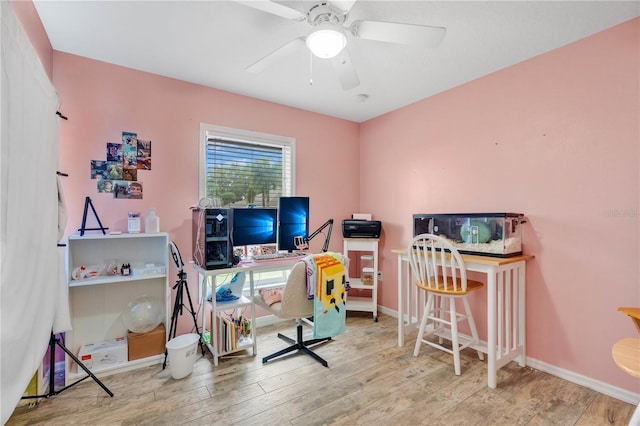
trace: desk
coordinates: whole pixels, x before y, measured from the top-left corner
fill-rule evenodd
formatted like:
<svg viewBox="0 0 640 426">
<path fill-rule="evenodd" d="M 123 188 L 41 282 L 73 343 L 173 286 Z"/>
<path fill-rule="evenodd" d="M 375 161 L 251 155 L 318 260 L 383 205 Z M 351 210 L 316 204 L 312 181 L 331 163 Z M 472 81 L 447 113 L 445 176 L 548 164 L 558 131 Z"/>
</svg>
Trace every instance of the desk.
<svg viewBox="0 0 640 426">
<path fill-rule="evenodd" d="M 200 303 L 202 304 L 202 330 L 204 334 L 206 327 L 207 310 L 206 305 L 207 289 L 210 284 L 212 285 L 212 312 L 215 314 L 221 311 L 249 307 L 251 314 L 251 336 L 250 340 L 232 350 L 221 350 L 221 346 L 217 330 L 216 322 L 213 320 L 210 328 L 211 336 L 211 343 L 207 345 L 213 356 L 214 366 L 218 365 L 219 357 L 242 351 L 248 349 L 252 349 L 252 354 L 256 356 L 257 350 L 255 324 L 255 306 L 253 301 L 254 287 L 254 273 L 281 270 L 289 270 L 298 261 L 303 258 L 302 256 L 297 258 L 290 258 L 274 260 L 256 263 L 243 263 L 235 267 L 210 270 L 206 270 L 194 263 L 191 264 L 197 272 L 202 276 L 200 293 L 201 295 Z M 245 272 L 249 280 L 250 290 L 250 298 L 243 296 L 239 299 L 225 302 L 216 302 L 215 278 L 219 275 L 234 274 L 239 272 Z"/>
<path fill-rule="evenodd" d="M 534 257 L 526 255 L 503 258 L 461 254 L 468 270 L 487 274 L 487 341 L 471 347 L 488 354 L 488 387 L 495 388 L 497 383 L 497 370 L 512 360 L 517 360 L 520 366 L 526 366 L 525 335 L 525 263 Z M 403 346 L 406 326 L 419 324 L 426 299 L 425 292 L 413 284 L 410 278 L 410 269 L 406 249 L 392 249 L 393 253 L 397 254 L 398 282 L 398 346 Z"/>
</svg>

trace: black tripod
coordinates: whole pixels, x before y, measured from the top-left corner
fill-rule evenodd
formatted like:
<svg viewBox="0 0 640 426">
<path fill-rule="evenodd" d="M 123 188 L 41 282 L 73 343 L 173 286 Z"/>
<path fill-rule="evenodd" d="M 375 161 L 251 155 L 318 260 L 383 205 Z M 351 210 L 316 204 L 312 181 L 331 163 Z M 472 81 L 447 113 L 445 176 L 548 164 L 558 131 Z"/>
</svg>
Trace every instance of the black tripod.
<svg viewBox="0 0 640 426">
<path fill-rule="evenodd" d="M 186 291 L 189 312 L 192 316 L 195 328 L 195 332 L 200 336 L 199 344 L 203 355 L 204 355 L 204 347 L 201 334 L 197 323 L 196 313 L 194 309 L 186 279 L 188 275 L 183 271 L 184 264 L 182 261 L 179 250 L 173 241 L 170 242 L 171 253 L 178 270 L 178 279 L 176 283 L 172 288 L 177 291 L 170 324 L 168 341 L 177 336 L 177 328 L 178 316 L 183 314 L 184 300 L 184 294 Z M 165 348 L 165 358 L 163 364 L 163 370 L 166 368 L 168 352 Z"/>
<path fill-rule="evenodd" d="M 49 346 L 50 355 L 49 360 L 50 364 L 49 375 L 49 389 L 46 394 L 38 395 L 23 396 L 22 399 L 43 398 L 54 396 L 75 385 L 85 380 L 90 377 L 111 397 L 115 396 L 77 357 L 65 347 L 64 343 L 52 332 L 50 337 Z M 56 391 L 55 388 L 55 353 L 56 345 L 60 347 L 72 360 L 88 374 L 79 380 Z"/>
<path fill-rule="evenodd" d="M 64 346 L 64 342 L 52 331 L 50 336 L 49 345 L 49 389 L 47 394 L 23 396 L 22 399 L 46 398 L 54 396 L 75 385 L 85 380 L 90 377 L 111 397 L 115 396 L 76 356 Z M 56 391 L 55 388 L 55 353 L 56 345 L 60 347 L 75 363 L 87 373 L 88 375 Z M 85 215 L 86 217 L 87 202 L 94 209 L 88 196 L 86 197 L 87 201 L 85 204 Z M 57 244 L 57 247 L 64 247 L 64 244 Z M 83 222 L 83 229 L 84 227 L 84 220 Z"/>
</svg>

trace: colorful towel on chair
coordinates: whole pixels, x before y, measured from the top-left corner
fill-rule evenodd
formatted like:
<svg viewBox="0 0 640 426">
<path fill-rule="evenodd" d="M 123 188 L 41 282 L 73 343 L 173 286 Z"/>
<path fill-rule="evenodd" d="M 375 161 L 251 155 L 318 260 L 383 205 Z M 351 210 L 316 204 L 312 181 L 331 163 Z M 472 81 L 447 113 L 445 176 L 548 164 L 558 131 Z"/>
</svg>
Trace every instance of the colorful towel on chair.
<svg viewBox="0 0 640 426">
<path fill-rule="evenodd" d="M 323 253 L 308 256 L 301 260 L 306 264 L 307 278 L 307 292 L 309 299 L 314 298 L 314 338 L 332 337 L 344 333 L 346 326 L 346 292 L 348 288 L 347 277 L 344 258 L 342 254 L 334 253 Z"/>
</svg>

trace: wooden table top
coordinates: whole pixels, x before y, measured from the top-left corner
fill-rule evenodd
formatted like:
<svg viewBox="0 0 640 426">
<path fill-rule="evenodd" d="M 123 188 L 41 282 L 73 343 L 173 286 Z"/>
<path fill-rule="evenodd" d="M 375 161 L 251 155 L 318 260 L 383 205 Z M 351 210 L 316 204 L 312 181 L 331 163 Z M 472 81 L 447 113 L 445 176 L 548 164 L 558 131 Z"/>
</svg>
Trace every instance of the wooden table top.
<svg viewBox="0 0 640 426">
<path fill-rule="evenodd" d="M 509 257 L 500 257 L 477 255 L 465 254 L 461 253 L 462 259 L 466 262 L 478 264 L 482 264 L 492 266 L 499 266 L 517 262 L 522 261 L 527 261 L 532 259 L 535 257 L 532 255 L 521 255 Z M 397 254 L 407 254 L 407 248 L 397 249 L 392 249 L 391 252 Z"/>
</svg>

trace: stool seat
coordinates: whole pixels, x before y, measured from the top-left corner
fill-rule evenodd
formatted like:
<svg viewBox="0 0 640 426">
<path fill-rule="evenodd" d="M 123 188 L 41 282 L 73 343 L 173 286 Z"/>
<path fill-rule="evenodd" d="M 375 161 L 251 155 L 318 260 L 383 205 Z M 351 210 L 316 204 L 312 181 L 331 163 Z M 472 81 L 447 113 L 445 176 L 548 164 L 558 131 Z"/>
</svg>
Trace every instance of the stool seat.
<svg viewBox="0 0 640 426">
<path fill-rule="evenodd" d="M 616 364 L 624 372 L 636 378 L 640 378 L 640 338 L 625 338 L 615 343 L 612 349 L 612 356 Z M 631 318 L 636 328 L 640 333 L 640 308 L 634 307 L 619 307 L 618 311 L 623 312 Z M 628 425 L 640 425 L 640 403 L 636 408 Z"/>
<path fill-rule="evenodd" d="M 637 378 L 640 378 L 640 338 L 625 338 L 615 343 L 612 349 L 612 355 L 615 362 L 622 370 L 628 374 Z"/>
</svg>

